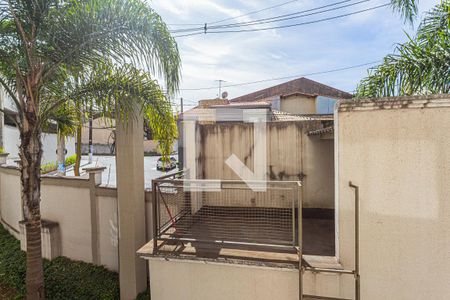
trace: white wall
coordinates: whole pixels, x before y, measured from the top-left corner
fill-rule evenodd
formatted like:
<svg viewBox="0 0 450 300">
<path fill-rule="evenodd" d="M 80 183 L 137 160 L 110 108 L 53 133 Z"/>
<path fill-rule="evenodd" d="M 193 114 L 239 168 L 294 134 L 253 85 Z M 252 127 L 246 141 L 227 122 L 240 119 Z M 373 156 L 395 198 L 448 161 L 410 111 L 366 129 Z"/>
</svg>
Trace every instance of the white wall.
<svg viewBox="0 0 450 300">
<path fill-rule="evenodd" d="M 18 129 L 8 125 L 4 125 L 4 145 L 6 152 L 10 153 L 9 158 L 15 159 L 19 157 L 18 152 L 19 152 L 18 148 L 20 144 L 20 135 Z M 56 160 L 57 134 L 48 134 L 44 133 L 42 137 L 43 149 L 43 156 L 42 163 L 55 162 Z M 67 156 L 75 154 L 75 137 L 69 137 L 66 142 Z"/>
</svg>

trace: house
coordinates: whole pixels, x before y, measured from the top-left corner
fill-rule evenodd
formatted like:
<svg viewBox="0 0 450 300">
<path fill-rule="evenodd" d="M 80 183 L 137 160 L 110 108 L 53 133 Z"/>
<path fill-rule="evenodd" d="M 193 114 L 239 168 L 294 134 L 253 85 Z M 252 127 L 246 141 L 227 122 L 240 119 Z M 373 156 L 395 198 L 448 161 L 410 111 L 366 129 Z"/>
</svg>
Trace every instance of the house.
<svg viewBox="0 0 450 300">
<path fill-rule="evenodd" d="M 115 152 L 115 121 L 114 119 L 102 116 L 95 116 L 92 121 L 92 137 L 93 155 L 113 155 Z M 151 131 L 148 126 L 144 125 L 144 137 L 143 135 L 144 151 L 147 154 L 155 154 L 159 153 L 158 142 L 153 139 Z M 89 154 L 89 123 L 88 121 L 83 124 L 81 137 L 82 145 L 82 154 Z"/>
<path fill-rule="evenodd" d="M 333 114 L 334 105 L 338 99 L 349 99 L 353 97 L 351 94 L 312 80 L 304 77 L 302 77 L 278 85 L 250 93 L 230 100 L 230 102 L 240 103 L 253 102 L 271 102 L 274 109 L 295 114 Z"/>
</svg>

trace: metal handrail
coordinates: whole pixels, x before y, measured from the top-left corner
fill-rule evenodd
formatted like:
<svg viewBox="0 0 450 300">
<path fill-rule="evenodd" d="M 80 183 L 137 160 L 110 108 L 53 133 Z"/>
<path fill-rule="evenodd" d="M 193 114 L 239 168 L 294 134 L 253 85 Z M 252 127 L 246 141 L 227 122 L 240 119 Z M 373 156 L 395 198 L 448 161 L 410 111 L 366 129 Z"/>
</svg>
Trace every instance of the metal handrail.
<svg viewBox="0 0 450 300">
<path fill-rule="evenodd" d="M 268 185 L 267 190 L 291 190 L 293 189 L 295 197 L 292 201 L 292 208 L 290 209 L 296 210 L 297 207 L 301 207 L 300 193 L 298 188 L 302 186 L 299 181 L 254 181 L 248 182 L 241 180 L 209 180 L 177 178 L 176 177 L 187 172 L 187 170 L 183 170 L 166 175 L 152 180 L 152 187 L 153 231 L 153 251 L 155 254 L 158 250 L 158 241 L 166 240 L 167 238 L 161 236 L 161 229 L 167 230 L 170 226 L 176 216 L 173 216 L 168 212 L 170 219 L 164 226 L 160 226 L 160 205 L 162 205 L 158 199 L 162 188 L 176 187 L 182 184 L 198 184 L 203 188 L 209 184 L 213 184 L 220 183 L 220 188 L 233 189 L 239 189 L 238 186 L 234 187 L 233 185 L 248 185 L 249 183 L 264 184 Z M 296 241 L 295 218 L 296 216 L 294 210 L 292 213 L 293 219 L 292 223 L 293 229 L 293 237 L 291 246 L 279 244 L 279 242 L 271 244 L 260 243 L 252 243 L 243 241 L 219 240 L 213 242 L 225 244 L 247 245 L 260 246 L 272 246 L 276 248 L 284 248 L 289 247 L 294 250 Z M 201 241 L 187 237 L 177 237 L 177 240 L 184 242 Z M 298 228 L 302 228 L 301 223 L 302 218 L 301 216 L 302 210 L 298 208 L 298 219 L 299 221 Z M 299 230 L 298 241 L 301 241 L 301 230 Z M 274 184 L 283 186 L 281 187 L 274 187 Z M 209 241 L 201 240 L 204 243 Z M 296 199 L 298 199 L 298 204 L 296 203 Z M 290 189 L 286 187 L 290 185 Z"/>
</svg>

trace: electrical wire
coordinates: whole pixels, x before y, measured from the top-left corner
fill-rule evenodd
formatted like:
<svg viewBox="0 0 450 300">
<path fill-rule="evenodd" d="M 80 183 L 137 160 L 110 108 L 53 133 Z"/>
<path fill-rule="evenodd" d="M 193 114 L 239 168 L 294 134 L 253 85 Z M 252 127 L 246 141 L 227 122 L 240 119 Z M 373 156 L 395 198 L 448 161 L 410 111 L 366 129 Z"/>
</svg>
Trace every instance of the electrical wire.
<svg viewBox="0 0 450 300">
<path fill-rule="evenodd" d="M 254 84 L 267 82 L 295 78 L 309 76 L 318 75 L 336 72 L 352 69 L 370 65 L 378 64 L 382 61 L 378 60 L 366 63 L 355 65 L 334 69 L 329 70 L 310 73 L 280 77 L 247 82 L 232 84 L 222 86 L 222 88 L 242 86 Z M 190 88 L 179 89 L 181 91 L 190 91 L 209 90 L 216 89 L 219 87 L 215 86 L 215 87 Z"/>
<path fill-rule="evenodd" d="M 172 36 L 175 38 L 191 36 L 210 33 L 216 34 L 221 33 L 231 33 L 250 32 L 267 31 L 267 30 L 287 28 L 308 25 L 318 23 L 326 21 L 338 19 L 349 16 L 385 7 L 390 5 L 390 3 L 380 5 L 361 10 L 336 16 L 324 18 L 316 20 L 299 23 L 269 27 L 253 29 L 229 30 L 212 31 L 204 32 L 196 32 L 182 35 Z"/>
<path fill-rule="evenodd" d="M 208 30 L 223 28 L 248 26 L 281 21 L 302 17 L 302 16 L 295 16 L 297 15 L 318 10 L 334 6 L 348 2 L 353 0 L 345 0 L 341 1 L 332 3 L 318 7 L 313 8 L 305 10 L 298 11 L 293 13 L 286 14 L 268 18 L 264 18 L 250 21 L 244 22 L 233 23 L 215 26 L 207 26 L 212 23 L 206 23 L 207 27 L 205 28 Z M 204 23 L 202 27 L 188 28 L 172 30 L 169 32 L 176 33 L 192 31 L 205 30 Z M 371 0 L 365 0 L 360 2 L 349 4 L 346 6 L 331 9 L 320 12 L 321 11 L 305 15 L 304 16 L 308 16 L 325 12 L 331 11 L 350 6 L 356 5 L 362 2 L 366 2 Z"/>
</svg>

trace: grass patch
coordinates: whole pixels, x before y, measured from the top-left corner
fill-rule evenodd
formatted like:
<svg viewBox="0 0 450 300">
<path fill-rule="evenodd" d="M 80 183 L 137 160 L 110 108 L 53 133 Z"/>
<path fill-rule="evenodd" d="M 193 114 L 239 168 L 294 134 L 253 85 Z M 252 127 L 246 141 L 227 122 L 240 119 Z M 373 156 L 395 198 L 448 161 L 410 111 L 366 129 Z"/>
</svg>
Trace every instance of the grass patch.
<svg viewBox="0 0 450 300">
<path fill-rule="evenodd" d="M 65 299 L 69 300 L 73 299 L 88 300 L 94 299 L 103 300 L 110 300 L 119 299 L 119 283 L 118 274 L 102 267 L 79 261 L 74 261 L 64 257 L 60 257 L 50 261 L 44 260 L 44 274 L 46 299 Z M 26 294 L 25 284 L 26 266 L 26 253 L 20 250 L 20 243 L 0 225 L 0 289 L 10 292 L 14 291 L 15 295 L 8 295 L 9 299 L 23 299 Z"/>
</svg>

